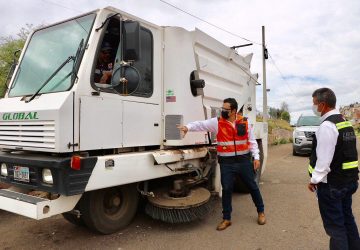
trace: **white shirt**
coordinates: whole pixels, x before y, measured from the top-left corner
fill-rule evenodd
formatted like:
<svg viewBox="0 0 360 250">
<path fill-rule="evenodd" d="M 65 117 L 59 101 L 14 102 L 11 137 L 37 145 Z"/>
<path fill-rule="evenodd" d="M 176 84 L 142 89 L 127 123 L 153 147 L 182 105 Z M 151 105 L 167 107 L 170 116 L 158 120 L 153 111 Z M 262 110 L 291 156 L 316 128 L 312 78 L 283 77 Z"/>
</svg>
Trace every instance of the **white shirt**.
<svg viewBox="0 0 360 250">
<path fill-rule="evenodd" d="M 217 134 L 218 130 L 218 119 L 219 118 L 215 117 L 210 119 L 202 121 L 198 121 L 192 122 L 186 125 L 188 129 L 188 131 L 198 132 L 199 131 L 206 131 L 211 132 L 215 134 Z M 253 128 L 248 121 L 249 126 L 248 127 L 249 140 L 248 138 L 249 144 L 250 142 L 249 148 L 255 160 L 259 160 L 259 151 L 257 142 L 254 135 Z M 231 125 L 235 126 L 235 123 Z"/>
<path fill-rule="evenodd" d="M 339 134 L 335 124 L 329 121 L 323 121 L 328 117 L 335 114 L 340 114 L 337 110 L 332 110 L 323 115 L 320 120 L 322 122 L 319 128 L 316 132 L 317 145 L 316 150 L 317 159 L 316 164 L 314 170 L 312 174 L 311 183 L 316 184 L 321 183 L 319 182 L 327 183 L 327 174 L 331 171 L 330 166 L 333 158 L 338 137 Z"/>
</svg>

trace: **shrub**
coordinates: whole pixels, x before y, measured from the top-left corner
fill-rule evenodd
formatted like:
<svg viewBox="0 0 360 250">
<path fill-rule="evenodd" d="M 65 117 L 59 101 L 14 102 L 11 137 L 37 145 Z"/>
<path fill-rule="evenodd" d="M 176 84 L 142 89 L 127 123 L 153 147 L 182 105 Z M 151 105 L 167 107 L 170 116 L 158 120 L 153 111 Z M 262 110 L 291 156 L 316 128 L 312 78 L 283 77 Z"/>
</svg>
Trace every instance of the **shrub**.
<svg viewBox="0 0 360 250">
<path fill-rule="evenodd" d="M 281 119 L 286 121 L 289 122 L 290 122 L 290 116 L 289 112 L 285 111 L 284 110 L 281 114 Z"/>
<path fill-rule="evenodd" d="M 281 138 L 279 142 L 280 144 L 284 144 L 288 143 L 288 140 L 284 138 Z"/>
<path fill-rule="evenodd" d="M 275 139 L 277 140 L 273 140 L 275 141 L 271 144 L 274 145 L 278 145 L 279 144 L 279 140 Z"/>
</svg>

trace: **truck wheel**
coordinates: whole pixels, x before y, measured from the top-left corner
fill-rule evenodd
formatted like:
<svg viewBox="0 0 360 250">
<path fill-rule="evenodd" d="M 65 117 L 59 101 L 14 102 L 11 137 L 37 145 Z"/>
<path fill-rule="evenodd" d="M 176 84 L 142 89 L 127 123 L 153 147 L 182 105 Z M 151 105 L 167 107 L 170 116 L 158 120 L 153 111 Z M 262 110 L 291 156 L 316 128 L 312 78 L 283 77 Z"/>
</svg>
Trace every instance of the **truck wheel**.
<svg viewBox="0 0 360 250">
<path fill-rule="evenodd" d="M 92 191 L 84 194 L 80 203 L 80 209 L 82 216 L 82 218 L 87 227 L 96 232 L 103 234 L 110 234 L 124 228 L 129 224 L 136 215 L 139 198 L 139 196 L 135 185 L 126 185 L 122 186 Z"/>
<path fill-rule="evenodd" d="M 67 212 L 68 213 L 63 213 L 62 216 L 69 222 L 77 226 L 85 226 L 85 224 L 82 218 L 83 217 L 78 217 L 77 215 Z"/>
<path fill-rule="evenodd" d="M 258 146 L 260 153 L 260 168 L 256 171 L 255 176 L 255 182 L 259 185 L 261 177 L 262 168 L 264 159 L 264 156 L 262 142 L 261 140 L 257 140 Z M 250 191 L 244 183 L 240 177 L 241 176 L 236 176 L 234 182 L 234 190 L 235 192 L 244 193 L 249 193 Z"/>
</svg>

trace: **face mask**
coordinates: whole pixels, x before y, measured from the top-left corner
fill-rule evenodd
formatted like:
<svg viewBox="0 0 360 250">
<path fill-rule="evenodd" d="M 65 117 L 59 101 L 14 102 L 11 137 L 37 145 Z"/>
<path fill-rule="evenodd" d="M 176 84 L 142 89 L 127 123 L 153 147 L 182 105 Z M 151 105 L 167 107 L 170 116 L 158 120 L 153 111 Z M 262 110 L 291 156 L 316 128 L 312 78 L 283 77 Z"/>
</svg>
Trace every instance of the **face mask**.
<svg viewBox="0 0 360 250">
<path fill-rule="evenodd" d="M 221 111 L 221 116 L 225 119 L 229 119 L 229 112 L 224 110 Z"/>
<path fill-rule="evenodd" d="M 312 108 L 313 111 L 316 116 L 321 116 L 321 112 L 318 111 L 318 105 L 313 105 Z"/>
</svg>

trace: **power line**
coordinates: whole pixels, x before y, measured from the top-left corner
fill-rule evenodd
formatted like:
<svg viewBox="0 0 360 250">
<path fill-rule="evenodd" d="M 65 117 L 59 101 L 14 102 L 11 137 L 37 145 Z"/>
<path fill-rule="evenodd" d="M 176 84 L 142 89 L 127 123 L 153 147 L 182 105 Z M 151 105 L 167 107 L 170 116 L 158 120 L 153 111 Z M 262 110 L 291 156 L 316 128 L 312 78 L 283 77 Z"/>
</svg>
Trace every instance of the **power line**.
<svg viewBox="0 0 360 250">
<path fill-rule="evenodd" d="M 239 68 L 245 73 L 253 80 L 259 85 L 260 85 L 262 84 L 258 82 L 257 79 L 253 78 L 252 75 L 247 72 L 246 71 L 244 68 L 239 65 Z"/>
<path fill-rule="evenodd" d="M 81 11 L 73 9 L 63 5 L 49 1 L 45 0 L 40 0 L 46 3 L 54 5 L 65 9 L 73 11 L 79 13 L 81 13 Z"/>
<path fill-rule="evenodd" d="M 208 24 L 209 25 L 214 27 L 224 32 L 236 37 L 255 44 L 258 45 L 262 45 L 262 44 L 243 37 L 239 35 L 225 29 L 212 23 L 208 22 L 208 21 L 182 9 L 170 3 L 163 0 L 158 0 L 186 14 L 191 16 L 192 17 Z M 57 6 L 62 8 L 76 12 L 81 13 L 81 11 L 71 8 L 68 7 L 60 4 L 45 0 L 42 0 L 43 2 Z"/>
<path fill-rule="evenodd" d="M 191 16 L 192 17 L 208 24 L 209 25 L 214 27 L 227 33 L 231 35 L 247 41 L 258 45 L 263 45 L 261 44 L 256 42 L 240 36 L 234 33 L 224 29 L 201 18 L 194 15 L 174 5 L 163 0 L 158 0 L 186 14 Z M 250 79 L 254 80 L 257 84 L 261 85 L 262 84 L 258 82 L 257 79 L 253 78 L 252 75 L 247 72 L 245 68 L 244 70 L 240 65 L 240 69 L 250 77 Z"/>
<path fill-rule="evenodd" d="M 195 18 L 212 26 L 225 32 L 229 34 L 247 41 L 258 45 L 263 45 L 261 44 L 256 42 L 245 38 L 224 29 L 201 18 L 194 15 L 178 7 L 163 0 L 159 0 L 162 2 L 174 8 Z M 55 3 L 50 1 L 44 0 L 42 0 L 43 2 L 54 5 L 59 7 L 77 12 L 81 12 L 78 10 L 76 10 L 60 4 Z M 240 66 L 240 69 L 250 77 L 250 79 L 254 80 L 257 84 L 262 85 L 255 78 L 244 69 Z"/>
<path fill-rule="evenodd" d="M 204 19 L 199 17 L 176 6 L 163 0 L 158 0 L 161 1 L 163 3 L 168 5 L 186 14 L 191 16 L 192 17 L 208 24 L 209 25 L 214 27 L 222 31 L 231 35 L 239 38 L 244 40 L 258 45 L 262 45 L 262 44 L 251 40 L 238 35 L 221 27 L 209 22 Z"/>
<path fill-rule="evenodd" d="M 290 84 L 289 84 L 284 76 L 275 62 L 275 61 L 269 52 L 268 54 L 271 60 L 273 65 L 274 65 L 276 69 L 279 73 L 280 75 L 282 80 L 284 81 L 288 88 L 291 92 L 295 98 L 297 98 L 300 103 L 306 104 L 305 102 L 300 100 L 300 99 L 295 93 L 290 86 Z"/>
<path fill-rule="evenodd" d="M 216 25 L 205 20 L 206 19 L 201 18 L 170 3 L 165 1 L 166 0 L 158 0 L 163 3 L 168 5 L 188 15 L 218 29 L 231 35 L 239 38 L 257 45 L 263 46 L 262 44 L 243 37 L 236 34 L 223 28 Z M 294 97 L 298 98 L 298 97 L 290 86 L 286 79 L 275 62 L 275 61 L 268 51 L 268 54 L 273 64 L 280 75 L 282 80 L 283 80 Z M 259 82 L 248 73 L 247 74 L 246 70 L 241 67 L 239 68 L 243 71 L 252 79 L 257 83 L 260 84 Z M 305 102 L 301 101 L 299 102 L 303 103 Z"/>
<path fill-rule="evenodd" d="M 290 86 L 286 80 L 286 78 L 285 78 L 280 70 L 276 64 L 275 61 L 269 52 L 268 53 L 268 54 L 272 62 L 272 63 L 275 67 L 279 73 L 282 79 L 286 84 L 288 88 L 292 93 L 295 97 L 297 97 L 295 93 Z"/>
</svg>

